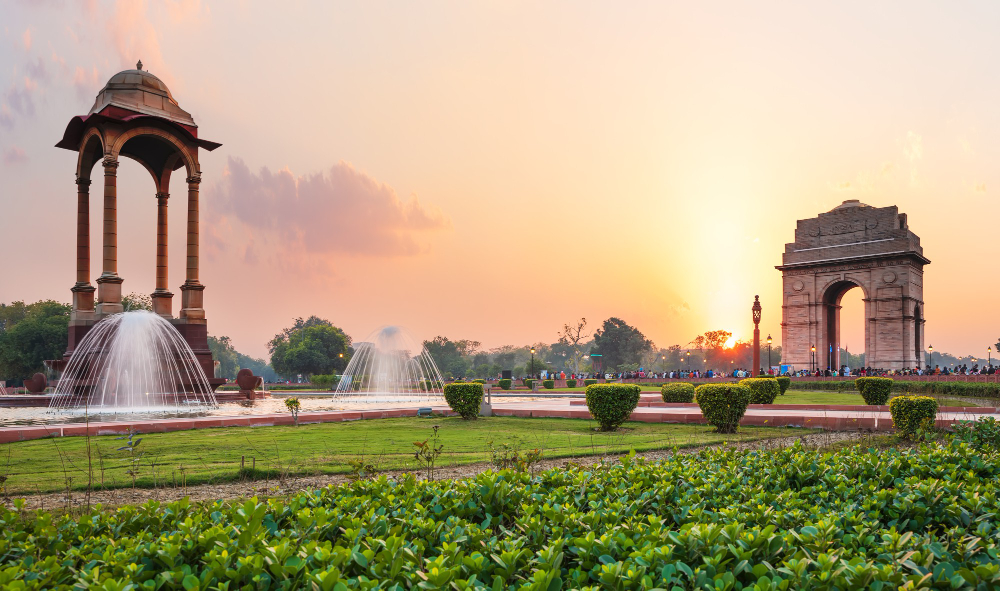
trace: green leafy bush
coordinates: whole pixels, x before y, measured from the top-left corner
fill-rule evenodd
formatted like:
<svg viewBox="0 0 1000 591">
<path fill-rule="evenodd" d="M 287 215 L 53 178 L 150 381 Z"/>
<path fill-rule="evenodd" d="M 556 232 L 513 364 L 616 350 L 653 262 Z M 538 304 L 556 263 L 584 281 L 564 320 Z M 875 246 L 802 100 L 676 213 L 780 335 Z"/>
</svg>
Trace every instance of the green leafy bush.
<svg viewBox="0 0 1000 591">
<path fill-rule="evenodd" d="M 533 379 L 525 379 L 524 378 L 523 383 L 528 389 L 533 389 L 534 384 L 535 380 Z"/>
<path fill-rule="evenodd" d="M 592 379 L 585 379 L 584 382 L 584 386 L 588 386 L 596 384 L 598 384 L 599 380 L 591 378 Z"/>
<path fill-rule="evenodd" d="M 318 374 L 310 376 L 310 383 L 314 386 L 321 388 L 330 388 L 334 386 L 339 382 L 340 376 L 333 374 Z"/>
<path fill-rule="evenodd" d="M 510 390 L 512 386 L 512 379 L 500 379 L 498 382 L 499 387 L 504 390 Z"/>
<path fill-rule="evenodd" d="M 745 414 L 752 393 L 748 386 L 737 384 L 704 384 L 696 388 L 696 400 L 706 421 L 721 433 L 737 433 L 740 421 Z"/>
<path fill-rule="evenodd" d="M 541 382 L 543 383 L 542 384 L 545 389 L 554 389 L 555 385 L 555 384 L 554 380 L 545 380 Z"/>
<path fill-rule="evenodd" d="M 474 419 L 478 417 L 483 397 L 484 390 L 482 384 L 472 383 L 452 383 L 444 385 L 444 396 L 446 401 L 451 409 L 465 419 Z"/>
<path fill-rule="evenodd" d="M 591 415 L 599 424 L 602 431 L 612 431 L 628 419 L 638 404 L 641 388 L 637 385 L 609 384 L 594 384 L 587 387 L 586 392 L 586 402 Z"/>
<path fill-rule="evenodd" d="M 981 417 L 974 421 L 965 421 L 957 422 L 953 427 L 953 432 L 956 439 L 967 443 L 979 451 L 1000 449 L 1000 422 L 993 417 Z"/>
<path fill-rule="evenodd" d="M 483 379 L 477 379 L 473 380 L 474 383 L 485 384 L 485 380 Z"/>
<path fill-rule="evenodd" d="M 577 380 L 573 379 L 570 379 L 566 380 L 566 386 L 569 388 L 575 388 L 577 385 Z"/>
<path fill-rule="evenodd" d="M 791 378 L 786 376 L 780 376 L 776 378 L 778 382 L 780 389 L 780 394 L 784 395 L 788 389 L 791 383 Z"/>
<path fill-rule="evenodd" d="M 875 377 L 860 377 L 855 380 L 855 385 L 865 401 L 866 405 L 886 405 L 892 392 L 893 381 L 891 378 Z"/>
<path fill-rule="evenodd" d="M 750 404 L 772 404 L 780 393 L 780 386 L 777 380 L 771 377 L 759 377 L 757 378 L 746 378 L 741 380 L 739 384 L 749 387 L 751 392 L 750 399 Z"/>
<path fill-rule="evenodd" d="M 672 403 L 690 403 L 694 400 L 695 392 L 695 386 L 690 383 L 681 382 L 679 383 L 671 383 L 663 385 L 661 389 L 661 395 L 663 402 Z"/>
<path fill-rule="evenodd" d="M 912 396 L 902 395 L 893 397 L 889 402 L 889 409 L 897 434 L 904 438 L 908 438 L 915 434 L 922 427 L 933 427 L 939 405 L 936 399 L 924 396 Z"/>
<path fill-rule="evenodd" d="M 558 467 L 541 473 L 488 471 L 465 479 L 429 481 L 409 476 L 375 478 L 273 498 L 197 503 L 188 499 L 102 509 L 31 511 L 20 500 L 0 507 L 0 589 L 282 589 L 433 588 L 488 589 L 724 589 L 797 590 L 942 588 L 947 589 L 993 589 L 1000 586 L 1000 545 L 997 536 L 999 462 L 959 440 L 950 446 L 930 445 L 890 451 L 853 445 L 833 453 L 795 445 L 775 450 L 740 450 L 724 447 L 652 462 L 631 458 L 594 467 Z"/>
</svg>

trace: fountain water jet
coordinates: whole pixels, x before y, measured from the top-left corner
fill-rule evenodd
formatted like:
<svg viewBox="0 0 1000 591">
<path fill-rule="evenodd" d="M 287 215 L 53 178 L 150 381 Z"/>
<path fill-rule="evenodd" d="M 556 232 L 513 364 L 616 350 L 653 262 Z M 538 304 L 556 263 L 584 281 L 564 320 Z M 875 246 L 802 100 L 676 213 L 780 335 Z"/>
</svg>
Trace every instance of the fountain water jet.
<svg viewBox="0 0 1000 591">
<path fill-rule="evenodd" d="M 423 346 L 415 342 L 405 330 L 397 326 L 386 326 L 378 329 L 369 336 L 367 341 L 354 344 L 355 351 L 334 393 L 334 399 L 367 402 L 443 401 L 443 378 L 433 359 Z"/>
<path fill-rule="evenodd" d="M 141 310 L 114 314 L 96 324 L 76 347 L 56 387 L 49 410 L 84 410 L 93 414 L 102 414 L 196 411 L 218 407 L 213 391 L 192 349 L 173 325 L 161 316 L 148 311 Z"/>
</svg>

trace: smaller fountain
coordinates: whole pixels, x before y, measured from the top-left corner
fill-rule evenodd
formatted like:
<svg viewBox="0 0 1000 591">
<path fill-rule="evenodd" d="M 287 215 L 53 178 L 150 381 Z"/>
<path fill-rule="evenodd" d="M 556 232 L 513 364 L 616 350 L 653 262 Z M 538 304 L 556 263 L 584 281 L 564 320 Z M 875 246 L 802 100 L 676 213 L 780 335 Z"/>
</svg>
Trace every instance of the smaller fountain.
<svg viewBox="0 0 1000 591">
<path fill-rule="evenodd" d="M 50 410 L 84 410 L 91 414 L 181 412 L 217 408 L 217 402 L 203 370 L 190 347 L 174 326 L 161 316 L 145 310 L 117 313 L 96 324 L 76 347 L 55 389 L 50 406 Z"/>
<path fill-rule="evenodd" d="M 355 343 L 355 351 L 336 388 L 333 399 L 369 402 L 443 401 L 443 378 L 433 359 L 423 346 L 414 341 L 402 328 L 395 326 L 385 326 L 372 333 L 365 342 Z"/>
</svg>

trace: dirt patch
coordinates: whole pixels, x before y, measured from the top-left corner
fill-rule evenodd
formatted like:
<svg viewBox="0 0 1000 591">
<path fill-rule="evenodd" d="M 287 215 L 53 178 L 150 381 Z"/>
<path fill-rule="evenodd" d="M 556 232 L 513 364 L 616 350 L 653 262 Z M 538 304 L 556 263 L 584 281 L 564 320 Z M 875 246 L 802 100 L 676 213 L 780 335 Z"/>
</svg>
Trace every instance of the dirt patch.
<svg viewBox="0 0 1000 591">
<path fill-rule="evenodd" d="M 98 504 L 108 508 L 150 501 L 169 502 L 189 497 L 193 502 L 212 502 L 220 500 L 283 496 L 299 492 L 348 482 L 347 475 L 290 476 L 280 480 L 259 480 L 178 487 L 102 490 L 91 492 L 89 496 L 84 492 L 36 494 L 16 497 L 25 499 L 24 509 L 70 510 Z M 727 443 L 728 447 L 739 450 L 752 449 L 772 450 L 784 448 L 798 442 L 807 447 L 820 448 L 833 447 L 872 436 L 866 432 L 854 431 L 850 432 L 823 432 L 799 436 Z M 567 467 L 571 464 L 585 466 L 608 462 L 617 462 L 622 454 L 607 454 L 544 460 L 535 465 L 535 471 Z M 482 462 L 436 469 L 435 478 L 440 480 L 470 477 L 491 469 L 490 463 Z M 693 454 L 717 444 L 676 450 L 668 449 L 643 452 L 636 455 L 650 461 L 662 460 L 677 454 Z M 397 477 L 410 473 L 422 479 L 423 474 L 417 471 L 386 471 L 385 475 Z M 12 508 L 14 498 L 3 498 L 0 502 Z"/>
</svg>

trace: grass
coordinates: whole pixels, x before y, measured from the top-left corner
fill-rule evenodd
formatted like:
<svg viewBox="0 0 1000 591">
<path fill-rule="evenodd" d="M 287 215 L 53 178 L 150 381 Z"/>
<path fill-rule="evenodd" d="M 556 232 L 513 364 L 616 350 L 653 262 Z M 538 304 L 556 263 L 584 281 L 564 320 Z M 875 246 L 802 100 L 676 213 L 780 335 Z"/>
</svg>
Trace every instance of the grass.
<svg viewBox="0 0 1000 591">
<path fill-rule="evenodd" d="M 433 425 L 440 425 L 439 436 L 444 449 L 437 466 L 450 466 L 488 461 L 487 442 L 512 444 L 522 449 L 542 449 L 544 459 L 696 446 L 731 441 L 746 441 L 810 433 L 807 429 L 745 427 L 736 435 L 717 435 L 707 425 L 626 423 L 620 431 L 612 433 L 594 432 L 595 422 L 589 420 L 491 417 L 468 422 L 457 418 L 433 417 L 371 420 L 293 426 L 217 428 L 142 435 L 136 451 L 144 452 L 138 463 L 137 487 L 176 486 L 235 481 L 248 478 L 274 479 L 280 476 L 348 473 L 348 461 L 363 455 L 366 462 L 372 462 L 384 469 L 417 469 L 413 442 L 430 439 Z M 9 443 L 0 448 L 0 476 L 7 474 L 6 488 L 9 495 L 87 488 L 86 440 L 82 436 Z M 116 450 L 126 443 L 111 436 L 91 437 L 95 488 L 118 488 L 132 486 L 126 452 Z"/>
</svg>

